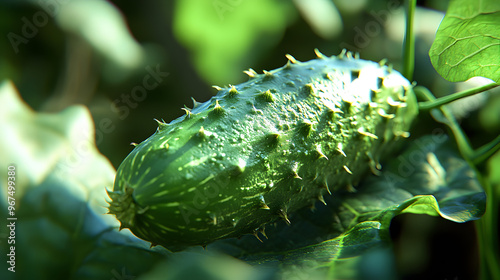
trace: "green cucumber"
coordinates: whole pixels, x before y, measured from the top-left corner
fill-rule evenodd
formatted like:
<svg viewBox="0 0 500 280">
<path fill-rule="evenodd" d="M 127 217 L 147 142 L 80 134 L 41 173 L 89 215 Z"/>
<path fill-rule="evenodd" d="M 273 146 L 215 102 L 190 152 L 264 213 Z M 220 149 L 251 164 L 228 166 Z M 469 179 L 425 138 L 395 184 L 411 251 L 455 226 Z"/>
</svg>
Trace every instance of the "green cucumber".
<svg viewBox="0 0 500 280">
<path fill-rule="evenodd" d="M 128 228 L 138 237 L 174 251 L 195 245 L 204 245 L 219 239 L 257 233 L 267 224 L 280 218 L 289 223 L 289 214 L 318 200 L 324 202 L 323 195 L 354 186 L 370 170 L 376 174 L 380 168 L 379 159 L 390 152 L 396 141 L 409 136 L 408 129 L 418 110 L 411 84 L 399 73 L 383 63 L 362 60 L 345 51 L 338 56 L 327 57 L 316 51 L 318 58 L 302 63 L 287 55 L 289 60 L 284 67 L 259 74 L 252 70 L 245 71 L 250 77 L 248 82 L 218 90 L 218 94 L 205 103 L 198 103 L 183 116 L 168 123 L 160 122 L 156 132 L 134 148 L 118 168 L 113 191 L 109 193 L 111 200 L 108 211 L 120 220 L 122 228 Z"/>
</svg>

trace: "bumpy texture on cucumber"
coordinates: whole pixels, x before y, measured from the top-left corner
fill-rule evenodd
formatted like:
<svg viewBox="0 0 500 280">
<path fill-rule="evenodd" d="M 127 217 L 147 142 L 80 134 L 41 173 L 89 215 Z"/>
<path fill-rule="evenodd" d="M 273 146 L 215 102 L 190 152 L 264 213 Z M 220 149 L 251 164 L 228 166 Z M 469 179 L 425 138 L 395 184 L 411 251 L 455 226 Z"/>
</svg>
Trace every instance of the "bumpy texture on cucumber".
<svg viewBox="0 0 500 280">
<path fill-rule="evenodd" d="M 379 160 L 388 153 L 397 140 L 408 136 L 408 129 L 417 112 L 416 101 L 409 82 L 399 73 L 380 63 L 353 58 L 352 54 L 344 52 L 335 57 L 327 57 L 316 51 L 318 58 L 307 62 L 298 62 L 292 56 L 284 67 L 260 75 L 252 70 L 244 71 L 251 77 L 247 82 L 219 90 L 218 94 L 205 103 L 195 103 L 194 108 L 185 110 L 185 115 L 168 123 L 160 122 L 157 131 L 149 138 L 136 146 L 118 168 L 109 209 L 121 222 L 121 228 L 128 228 L 139 237 L 175 251 L 194 245 L 205 245 L 217 239 L 239 236 L 260 231 L 268 223 L 281 218 L 290 224 L 289 214 L 318 200 L 324 202 L 323 196 L 342 188 L 352 188 L 370 169 L 376 174 L 380 168 Z"/>
</svg>

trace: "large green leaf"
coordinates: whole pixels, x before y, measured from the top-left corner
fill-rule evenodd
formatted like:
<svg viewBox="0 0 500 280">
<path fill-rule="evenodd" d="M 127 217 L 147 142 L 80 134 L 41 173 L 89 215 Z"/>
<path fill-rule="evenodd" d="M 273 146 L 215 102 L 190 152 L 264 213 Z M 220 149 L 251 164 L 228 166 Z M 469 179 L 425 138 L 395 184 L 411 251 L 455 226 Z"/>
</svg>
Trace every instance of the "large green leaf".
<svg viewBox="0 0 500 280">
<path fill-rule="evenodd" d="M 88 110 L 82 106 L 72 106 L 57 114 L 36 113 L 23 103 L 11 82 L 2 82 L 0 86 L 0 103 L 4 106 L 0 114 L 0 130 L 6 136 L 1 138 L 0 152 L 2 156 L 0 164 L 3 171 L 0 176 L 0 211 L 3 221 L 8 217 L 15 217 L 15 243 L 8 243 L 7 237 L 11 235 L 11 229 L 5 226 L 0 227 L 0 247 L 2 252 L 0 270 L 0 279 L 112 279 L 116 275 L 130 274 L 137 275 L 151 268 L 156 261 L 164 259 L 167 251 L 160 248 L 151 251 L 147 242 L 140 240 L 129 233 L 117 231 L 117 220 L 106 214 L 105 188 L 112 185 L 115 171 L 107 159 L 96 150 L 94 139 L 94 127 Z M 7 174 L 8 166 L 15 166 L 15 192 L 7 193 Z M 7 269 L 13 264 L 7 262 L 7 252 L 15 252 L 15 274 Z M 7 196 L 13 196 L 16 208 L 7 214 Z"/>
<path fill-rule="evenodd" d="M 165 251 L 158 247 L 154 251 L 149 249 L 149 244 L 129 234 L 121 233 L 114 227 L 106 223 L 101 214 L 97 214 L 82 197 L 76 196 L 71 190 L 72 186 L 57 180 L 48 180 L 27 192 L 21 200 L 23 204 L 16 213 L 17 220 L 16 225 L 16 273 L 12 274 L 7 269 L 8 263 L 2 261 L 0 275 L 1 279 L 112 279 L 116 274 L 123 275 L 137 276 L 151 269 L 155 263 L 165 258 Z M 3 239 L 1 247 L 7 242 Z M 8 277 L 15 274 L 15 278 Z"/>
<path fill-rule="evenodd" d="M 246 263 L 226 255 L 208 252 L 202 253 L 182 252 L 176 254 L 175 258 L 165 262 L 158 263 L 153 269 L 139 277 L 137 280 L 154 280 L 158 279 L 167 280 L 193 279 L 214 280 L 231 280 L 235 279 L 242 280 L 263 280 L 276 279 L 269 277 L 275 274 L 273 270 L 267 271 L 257 269 Z"/>
<path fill-rule="evenodd" d="M 1 170 L 7 170 L 8 165 L 15 165 L 17 170 L 16 187 L 16 195 L 20 200 L 26 191 L 42 183 L 50 178 L 55 178 L 72 186 L 72 191 L 90 201 L 93 205 L 102 207 L 106 205 L 104 198 L 105 192 L 104 187 L 113 185 L 115 171 L 107 159 L 99 153 L 95 146 L 93 121 L 87 108 L 83 106 L 71 106 L 56 114 L 34 112 L 21 98 L 11 81 L 2 81 L 0 85 L 0 103 L 3 107 L 0 113 L 0 130 L 5 137 L 1 137 L 0 153 L 2 157 L 0 163 Z M 2 195 L 6 195 L 6 172 L 0 172 Z"/>
<path fill-rule="evenodd" d="M 476 76 L 480 76 L 490 78 L 500 84 L 500 1 L 496 0 L 451 0 L 446 15 L 439 27 L 435 40 L 429 52 L 432 64 L 440 75 L 446 79 L 453 82 L 463 81 Z"/>
</svg>

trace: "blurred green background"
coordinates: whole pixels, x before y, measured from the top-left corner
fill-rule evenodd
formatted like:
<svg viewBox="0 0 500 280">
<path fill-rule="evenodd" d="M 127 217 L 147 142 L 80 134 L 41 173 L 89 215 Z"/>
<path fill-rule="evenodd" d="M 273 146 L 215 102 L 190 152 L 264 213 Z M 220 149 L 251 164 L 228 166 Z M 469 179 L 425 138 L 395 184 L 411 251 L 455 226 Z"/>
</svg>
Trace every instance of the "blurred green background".
<svg viewBox="0 0 500 280">
<path fill-rule="evenodd" d="M 192 107 L 192 98 L 200 102 L 207 100 L 217 92 L 211 85 L 226 86 L 248 80 L 242 70 L 252 68 L 259 72 L 283 66 L 286 61 L 285 54 L 289 53 L 301 61 L 314 58 L 313 48 L 317 48 L 326 55 L 337 55 L 343 48 L 360 53 L 361 58 L 376 61 L 387 58 L 397 70 L 401 68 L 402 43 L 404 30 L 404 14 L 401 1 L 391 0 L 372 1 L 364 0 L 241 0 L 128 1 L 76 0 L 0 1 L 0 78 L 12 80 L 26 103 L 35 110 L 41 112 L 58 112 L 71 105 L 80 104 L 88 106 L 96 127 L 96 140 L 98 149 L 116 168 L 132 149 L 129 143 L 143 141 L 156 130 L 155 118 L 169 121 L 185 114 L 181 109 L 185 106 Z M 478 272 L 476 240 L 473 224 L 458 225 L 435 217 L 411 215 L 402 215 L 393 220 L 392 233 L 395 241 L 396 263 L 402 279 L 472 279 Z M 427 87 L 437 95 L 445 95 L 463 88 L 471 87 L 473 83 L 448 83 L 437 74 L 430 63 L 428 52 L 448 1 L 419 1 L 415 24 L 416 40 L 416 59 L 415 82 Z M 462 125 L 476 145 L 483 144 L 500 133 L 500 113 L 497 109 L 500 99 L 483 94 L 468 100 L 467 109 L 459 103 L 454 105 L 457 116 L 463 116 Z"/>
</svg>

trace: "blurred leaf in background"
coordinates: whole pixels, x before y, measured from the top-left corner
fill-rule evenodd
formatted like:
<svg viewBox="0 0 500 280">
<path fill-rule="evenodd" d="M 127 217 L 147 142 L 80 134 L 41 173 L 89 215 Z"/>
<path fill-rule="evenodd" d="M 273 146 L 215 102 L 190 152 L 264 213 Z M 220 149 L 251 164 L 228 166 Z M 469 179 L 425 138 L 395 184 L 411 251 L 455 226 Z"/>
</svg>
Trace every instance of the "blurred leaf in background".
<svg viewBox="0 0 500 280">
<path fill-rule="evenodd" d="M 3 41 L 1 55 L 12 68 L 2 73 L 5 77 L 13 79 L 17 83 L 27 78 L 51 87 L 37 87 L 38 90 L 42 89 L 53 93 L 49 102 L 45 102 L 44 107 L 50 110 L 58 111 L 66 106 L 80 102 L 88 102 L 94 94 L 99 78 L 103 78 L 109 83 L 116 83 L 122 81 L 136 71 L 144 67 L 148 58 L 155 54 L 147 51 L 132 37 L 122 14 L 117 8 L 108 1 L 100 0 L 92 0 L 88 1 L 78 0 L 57 1 L 53 0 L 44 0 L 40 1 L 25 1 L 1 3 L 15 11 L 11 16 L 5 17 L 3 28 L 7 40 Z M 54 83 L 50 85 L 51 77 L 42 82 L 32 79 L 33 70 L 39 72 L 43 68 L 57 71 L 58 76 L 54 78 Z M 20 66 L 25 66 L 38 60 L 38 64 L 24 73 L 15 74 L 20 71 Z M 51 48 L 59 51 L 55 53 L 49 52 Z M 66 61 L 59 62 L 62 57 Z M 23 91 L 25 84 L 21 82 Z M 42 49 L 36 50 L 37 45 Z"/>
<path fill-rule="evenodd" d="M 23 99 L 35 109 L 46 112 L 58 112 L 74 104 L 87 105 L 96 124 L 98 138 L 97 145 L 116 166 L 129 150 L 129 143 L 135 139 L 127 140 L 127 133 L 133 134 L 147 126 L 134 125 L 132 129 L 125 131 L 121 121 L 126 118 L 121 108 L 134 91 L 140 90 L 145 78 L 160 65 L 162 74 L 167 70 L 162 51 L 153 44 L 139 43 L 130 32 L 125 16 L 115 5 L 108 1 L 100 0 L 83 1 L 79 0 L 43 0 L 39 1 L 2 1 L 0 12 L 0 32 L 5 35 L 5 40 L 0 40 L 0 76 L 13 80 L 20 89 Z M 139 91 L 142 108 L 136 109 L 138 102 L 132 99 L 134 107 L 128 107 L 127 117 L 133 113 L 140 115 L 141 110 L 148 110 L 143 93 Z M 154 89 L 148 87 L 147 96 L 165 89 L 166 83 L 152 82 Z M 152 119 L 158 115 L 143 115 L 154 125 Z M 134 124 L 133 120 L 144 121 L 140 118 L 129 118 L 127 122 Z"/>
<path fill-rule="evenodd" d="M 94 191 L 99 192 L 97 196 L 102 198 L 103 187 L 113 185 L 115 171 L 107 159 L 100 154 L 95 147 L 94 133 L 95 129 L 89 111 L 83 106 L 77 106 L 69 107 L 57 114 L 49 113 L 37 113 L 22 101 L 12 82 L 4 80 L 0 85 L 0 103 L 4 106 L 0 113 L 0 130 L 5 135 L 0 146 L 0 153 L 2 157 L 1 168 L 7 170 L 7 164 L 14 164 L 20 175 L 17 181 L 17 194 L 21 197 L 30 188 L 40 184 L 49 178 L 52 178 L 63 181 L 74 186 L 75 191 L 90 199 Z M 6 182 L 6 174 L 1 173 L 2 183 Z M 104 201 L 99 201 L 102 208 Z"/>
<path fill-rule="evenodd" d="M 304 19 L 306 20 L 316 34 L 322 38 L 327 39 L 335 39 L 342 33 L 343 25 L 341 16 L 334 2 L 330 0 L 293 0 L 294 3 Z"/>
<path fill-rule="evenodd" d="M 289 1 L 276 0 L 272 1 L 264 0 L 234 0 L 230 1 L 226 0 L 207 1 L 203 0 L 193 0 L 189 1 L 177 1 L 173 26 L 176 37 L 191 51 L 193 62 L 209 84 L 225 84 L 229 81 L 236 81 L 241 79 L 241 71 L 255 60 L 257 56 L 266 52 L 280 41 L 288 24 L 297 17 L 296 11 Z"/>
<path fill-rule="evenodd" d="M 0 113 L 0 131 L 9 136 L 2 138 L 0 167 L 5 170 L 10 166 L 15 166 L 15 192 L 7 192 L 7 172 L 1 172 L 0 214 L 4 217 L 15 217 L 15 243 L 9 245 L 7 238 L 10 233 L 7 227 L 0 228 L 0 246 L 2 252 L 11 252 L 10 245 L 15 245 L 16 269 L 15 275 L 7 269 L 8 265 L 6 253 L 1 255 L 0 274 L 1 279 L 42 279 L 112 279 L 114 269 L 120 271 L 122 267 L 135 274 L 144 272 L 157 261 L 165 257 L 166 250 L 160 248 L 150 250 L 147 242 L 138 239 L 129 233 L 117 231 L 118 221 L 109 215 L 105 215 L 107 206 L 105 189 L 112 186 L 115 172 L 108 160 L 96 150 L 94 138 L 94 127 L 88 110 L 82 106 L 69 107 L 59 113 L 35 113 L 22 100 L 11 82 L 5 81 L 0 84 L 0 101 L 5 107 Z M 14 196 L 15 209 L 7 213 L 7 194 Z"/>
<path fill-rule="evenodd" d="M 99 0 L 72 0 L 71 2 L 65 3 L 58 6 L 56 1 L 36 1 L 47 11 L 51 9 L 49 5 L 52 5 L 52 11 L 59 26 L 64 31 L 82 38 L 107 60 L 116 65 L 115 67 L 108 69 L 111 73 L 105 73 L 107 77 L 114 78 L 123 73 L 115 73 L 115 71 L 123 72 L 132 70 L 141 66 L 145 58 L 145 51 L 142 47 L 133 37 L 129 30 L 122 14 L 114 5 L 107 1 Z"/>
</svg>

